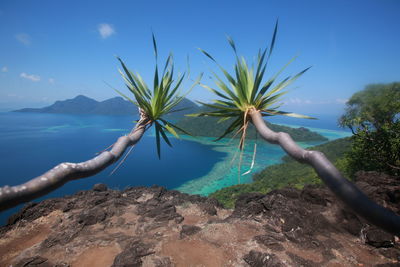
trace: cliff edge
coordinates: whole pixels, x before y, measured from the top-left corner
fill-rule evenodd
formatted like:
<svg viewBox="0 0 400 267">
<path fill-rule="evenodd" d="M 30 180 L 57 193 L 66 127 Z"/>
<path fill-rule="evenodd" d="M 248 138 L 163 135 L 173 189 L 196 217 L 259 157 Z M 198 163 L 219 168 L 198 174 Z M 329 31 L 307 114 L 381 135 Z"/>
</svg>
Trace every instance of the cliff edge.
<svg viewBox="0 0 400 267">
<path fill-rule="evenodd" d="M 134 187 L 121 191 L 108 189 L 104 184 L 97 184 L 92 190 L 79 192 L 74 195 L 29 204 L 16 214 L 10 217 L 7 225 L 0 229 L 0 266 L 95 266 L 99 267 L 144 266 L 382 266 L 399 266 L 400 254 L 398 238 L 367 224 L 351 211 L 343 207 L 325 187 L 307 186 L 302 190 L 287 188 L 273 191 L 267 194 L 250 193 L 240 196 L 234 209 L 225 209 L 214 199 L 184 194 L 176 191 L 169 191 L 162 187 Z M 359 172 L 357 178 L 357 185 L 376 201 L 398 213 L 400 209 L 400 183 L 398 178 L 372 172 Z"/>
</svg>

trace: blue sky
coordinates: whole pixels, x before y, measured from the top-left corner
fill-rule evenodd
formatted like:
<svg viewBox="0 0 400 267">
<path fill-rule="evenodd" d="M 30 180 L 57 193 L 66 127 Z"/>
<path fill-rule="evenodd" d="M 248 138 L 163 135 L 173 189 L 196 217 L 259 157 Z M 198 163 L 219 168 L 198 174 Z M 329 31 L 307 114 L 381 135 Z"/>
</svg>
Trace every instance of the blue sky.
<svg viewBox="0 0 400 267">
<path fill-rule="evenodd" d="M 399 81 L 400 77 L 400 21 L 398 17 L 400 10 L 400 1 L 395 0 L 355 1 L 341 0 L 327 1 L 251 1 L 172 1 L 38 1 L 1 0 L 0 5 L 0 109 L 44 105 L 60 99 L 72 98 L 81 93 L 100 101 L 117 95 L 106 83 L 120 89 L 125 89 L 122 80 L 118 73 L 118 63 L 114 55 L 120 56 L 132 70 L 138 71 L 150 82 L 154 66 L 151 36 L 152 29 L 157 37 L 161 64 L 170 50 L 174 52 L 177 68 L 184 72 L 186 61 L 186 55 L 190 56 L 191 71 L 193 78 L 200 72 L 205 72 L 204 83 L 213 85 L 209 77 L 210 69 L 216 70 L 216 66 L 196 49 L 200 47 L 208 51 L 228 70 L 232 69 L 234 57 L 224 35 L 229 34 L 235 40 L 239 53 L 252 60 L 258 49 L 269 44 L 275 21 L 279 18 L 279 31 L 275 49 L 267 76 L 271 75 L 294 56 L 299 56 L 282 76 L 292 75 L 309 66 L 313 67 L 293 85 L 286 97 L 284 110 L 306 113 L 340 113 L 343 109 L 343 103 L 354 93 L 370 83 Z M 196 87 L 190 95 L 190 99 L 209 100 L 213 97 L 202 88 Z"/>
</svg>

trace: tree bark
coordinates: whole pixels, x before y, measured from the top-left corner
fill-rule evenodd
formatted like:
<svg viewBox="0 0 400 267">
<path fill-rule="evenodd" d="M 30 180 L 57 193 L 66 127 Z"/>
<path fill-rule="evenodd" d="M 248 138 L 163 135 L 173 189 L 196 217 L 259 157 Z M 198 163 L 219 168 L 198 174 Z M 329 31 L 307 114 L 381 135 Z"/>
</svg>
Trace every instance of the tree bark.
<svg viewBox="0 0 400 267">
<path fill-rule="evenodd" d="M 253 110 L 250 114 L 252 122 L 261 136 L 267 141 L 271 143 L 280 145 L 289 155 L 298 161 L 312 166 L 319 176 L 335 195 L 358 214 L 371 223 L 393 234 L 400 235 L 400 217 L 393 212 L 379 205 L 367 197 L 364 193 L 348 180 L 344 178 L 334 165 L 327 159 L 323 153 L 316 151 L 311 151 L 305 150 L 298 146 L 287 133 L 279 132 L 274 132 L 267 127 L 260 112 Z"/>
<path fill-rule="evenodd" d="M 105 151 L 93 158 L 84 162 L 76 163 L 71 163 L 65 162 L 58 165 L 41 175 L 23 184 L 14 186 L 5 186 L 0 188 L 0 211 L 8 209 L 42 196 L 58 188 L 70 181 L 92 176 L 98 173 L 110 165 L 116 162 L 124 153 L 128 147 L 136 144 L 141 138 L 146 130 L 146 127 L 149 122 L 141 113 L 141 119 L 132 130 L 129 135 L 120 137 L 112 147 L 110 151 Z"/>
</svg>

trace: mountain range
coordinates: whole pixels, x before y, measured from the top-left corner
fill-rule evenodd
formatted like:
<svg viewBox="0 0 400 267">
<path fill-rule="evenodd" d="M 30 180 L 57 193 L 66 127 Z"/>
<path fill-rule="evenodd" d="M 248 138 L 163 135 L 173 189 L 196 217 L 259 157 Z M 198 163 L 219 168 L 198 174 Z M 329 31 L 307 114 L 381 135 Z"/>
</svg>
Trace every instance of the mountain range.
<svg viewBox="0 0 400 267">
<path fill-rule="evenodd" d="M 102 101 L 98 101 L 83 95 L 79 95 L 74 98 L 61 101 L 57 101 L 52 105 L 41 108 L 27 108 L 16 110 L 14 112 L 24 112 L 47 113 L 79 114 L 87 114 L 110 115 L 134 115 L 138 114 L 138 108 L 130 102 L 120 97 L 115 97 Z M 185 97 L 175 108 L 176 111 L 169 115 L 172 117 L 181 117 L 185 114 L 196 112 L 199 108 L 196 104 Z"/>
<path fill-rule="evenodd" d="M 122 115 L 129 115 L 138 116 L 138 108 L 130 102 L 120 97 L 116 97 L 102 101 L 98 101 L 83 95 L 79 95 L 74 98 L 61 101 L 57 101 L 53 104 L 49 106 L 41 108 L 27 108 L 15 110 L 15 112 L 55 113 L 72 114 Z M 205 106 L 200 107 L 190 100 L 185 97 L 173 110 L 166 118 L 178 121 L 177 125 L 189 132 L 195 136 L 201 136 L 216 137 L 220 136 L 232 121 L 232 119 L 221 123 L 217 123 L 218 119 L 211 117 L 202 117 L 196 118 L 183 116 L 186 114 L 197 113 L 211 110 Z M 272 130 L 288 132 L 296 141 L 327 141 L 327 139 L 321 135 L 302 127 L 298 128 L 294 128 L 267 123 Z M 256 138 L 255 129 L 251 126 L 247 136 L 250 138 Z"/>
</svg>

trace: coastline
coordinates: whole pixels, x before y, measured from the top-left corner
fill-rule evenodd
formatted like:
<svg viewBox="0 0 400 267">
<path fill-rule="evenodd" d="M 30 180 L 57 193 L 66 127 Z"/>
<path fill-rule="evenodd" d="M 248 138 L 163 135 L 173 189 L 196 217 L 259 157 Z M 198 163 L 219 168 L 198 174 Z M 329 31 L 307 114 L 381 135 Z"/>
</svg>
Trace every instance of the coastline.
<svg viewBox="0 0 400 267">
<path fill-rule="evenodd" d="M 182 184 L 174 189 L 185 193 L 206 196 L 222 188 L 238 184 L 244 184 L 253 182 L 252 178 L 253 174 L 260 171 L 269 166 L 281 163 L 281 159 L 286 153 L 278 146 L 269 144 L 263 140 L 249 140 L 244 150 L 241 168 L 242 175 L 239 175 L 238 169 L 239 155 L 237 145 L 230 144 L 231 140 L 227 138 L 224 138 L 218 142 L 213 142 L 211 137 L 192 137 L 182 134 L 181 139 L 197 142 L 206 145 L 211 145 L 213 150 L 227 154 L 218 163 L 217 161 L 208 174 L 195 178 Z M 317 132 L 326 137 L 331 141 L 340 138 L 346 137 L 352 134 L 345 131 L 300 126 Z M 243 175 L 248 171 L 251 164 L 254 151 L 254 143 L 257 142 L 257 151 L 254 165 L 250 173 Z M 301 147 L 305 148 L 320 144 L 327 142 L 297 142 Z M 293 127 L 301 127 L 296 125 L 283 124 L 286 126 Z"/>
</svg>

